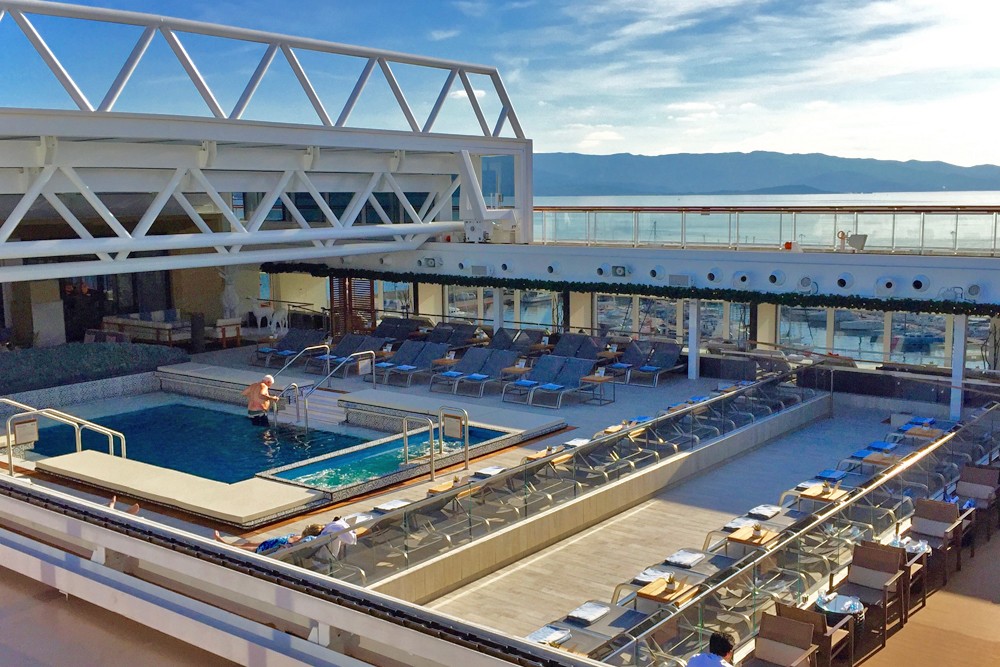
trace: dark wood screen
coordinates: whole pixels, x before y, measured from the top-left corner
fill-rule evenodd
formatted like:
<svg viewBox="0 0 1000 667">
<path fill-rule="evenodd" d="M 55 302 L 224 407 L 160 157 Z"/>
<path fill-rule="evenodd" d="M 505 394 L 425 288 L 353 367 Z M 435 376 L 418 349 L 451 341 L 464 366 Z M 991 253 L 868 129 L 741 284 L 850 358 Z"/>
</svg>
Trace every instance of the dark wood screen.
<svg viewBox="0 0 1000 667">
<path fill-rule="evenodd" d="M 369 279 L 330 278 L 331 333 L 337 337 L 349 332 L 364 332 L 372 330 L 375 324 L 375 287 L 373 282 Z"/>
</svg>

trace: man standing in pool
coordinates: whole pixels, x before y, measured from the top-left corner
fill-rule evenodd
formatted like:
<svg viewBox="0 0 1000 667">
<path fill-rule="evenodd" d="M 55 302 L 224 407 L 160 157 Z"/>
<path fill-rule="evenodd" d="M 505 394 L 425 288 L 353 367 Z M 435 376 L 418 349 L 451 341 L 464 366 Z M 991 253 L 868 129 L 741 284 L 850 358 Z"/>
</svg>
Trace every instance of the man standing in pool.
<svg viewBox="0 0 1000 667">
<path fill-rule="evenodd" d="M 269 388 L 274 384 L 274 378 L 270 375 L 265 375 L 260 382 L 255 383 L 247 387 L 241 394 L 248 398 L 248 402 L 247 411 L 253 425 L 269 427 L 267 412 L 269 408 L 272 400 L 277 401 L 277 397 L 272 397 L 269 393 Z"/>
</svg>

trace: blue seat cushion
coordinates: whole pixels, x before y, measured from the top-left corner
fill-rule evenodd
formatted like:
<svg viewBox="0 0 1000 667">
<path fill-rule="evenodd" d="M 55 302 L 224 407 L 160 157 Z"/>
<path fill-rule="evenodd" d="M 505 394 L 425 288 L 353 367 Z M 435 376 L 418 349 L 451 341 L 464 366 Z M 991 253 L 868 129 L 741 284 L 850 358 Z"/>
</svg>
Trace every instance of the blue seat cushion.
<svg viewBox="0 0 1000 667">
<path fill-rule="evenodd" d="M 692 402 L 702 402 L 707 400 L 711 397 L 707 396 L 694 396 L 689 399 Z"/>
<path fill-rule="evenodd" d="M 268 354 L 269 354 L 277 352 L 277 348 L 266 347 L 262 347 L 264 348 L 259 348 L 258 347 L 257 352 Z"/>
<path fill-rule="evenodd" d="M 565 388 L 561 385 L 552 383 L 548 383 L 540 386 L 541 389 L 548 391 L 559 391 Z"/>
<path fill-rule="evenodd" d="M 488 375 L 477 373 L 472 373 L 467 376 L 466 379 L 476 381 L 482 381 L 488 379 L 489 377 Z"/>
<path fill-rule="evenodd" d="M 611 368 L 616 369 L 627 369 L 632 367 L 632 364 L 619 362 L 617 362 L 610 365 Z"/>
<path fill-rule="evenodd" d="M 390 368 L 395 366 L 396 365 L 390 362 L 379 362 L 374 365 L 378 368 Z"/>
<path fill-rule="evenodd" d="M 321 354 L 323 355 L 318 355 L 314 357 L 315 359 L 324 360 L 336 360 L 336 357 L 330 354 Z"/>
<path fill-rule="evenodd" d="M 523 379 L 518 379 L 513 384 L 519 387 L 532 387 L 538 384 L 538 381 Z"/>
<path fill-rule="evenodd" d="M 457 378 L 463 376 L 463 373 L 456 371 L 446 371 L 439 374 L 443 377 L 450 378 Z"/>
<path fill-rule="evenodd" d="M 914 417 L 909 420 L 909 424 L 914 424 L 924 426 L 928 426 L 933 424 L 936 422 L 936 418 L 922 417 Z"/>
<path fill-rule="evenodd" d="M 276 352 L 280 356 L 293 356 L 299 353 L 297 352 L 299 351 L 291 350 L 280 350 Z"/>
<path fill-rule="evenodd" d="M 820 480 L 834 482 L 842 480 L 847 474 L 846 472 L 832 469 L 825 469 L 816 475 L 815 477 Z"/>
<path fill-rule="evenodd" d="M 410 371 L 415 370 L 418 368 L 416 366 L 405 364 L 403 364 L 398 366 L 397 365 L 396 369 L 402 371 Z"/>
<path fill-rule="evenodd" d="M 872 450 L 866 449 L 862 449 L 854 452 L 850 455 L 850 458 L 862 460 L 868 456 L 873 453 Z"/>
<path fill-rule="evenodd" d="M 876 441 L 870 443 L 867 448 L 874 451 L 883 452 L 892 452 L 899 446 L 895 443 L 886 442 L 882 441 Z"/>
<path fill-rule="evenodd" d="M 639 370 L 645 372 L 655 372 L 660 370 L 660 367 L 655 366 L 643 365 L 645 366 L 641 366 Z"/>
</svg>

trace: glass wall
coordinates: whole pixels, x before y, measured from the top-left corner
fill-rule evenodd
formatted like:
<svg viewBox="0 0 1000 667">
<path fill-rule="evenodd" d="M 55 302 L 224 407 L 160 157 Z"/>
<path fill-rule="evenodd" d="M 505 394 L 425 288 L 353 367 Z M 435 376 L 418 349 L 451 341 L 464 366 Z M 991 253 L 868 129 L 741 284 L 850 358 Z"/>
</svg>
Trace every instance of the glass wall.
<svg viewBox="0 0 1000 667">
<path fill-rule="evenodd" d="M 456 285 L 445 285 L 446 298 L 445 302 L 447 311 L 445 315 L 447 321 L 463 321 L 474 322 L 481 319 L 479 309 L 480 300 L 479 295 L 480 288 Z"/>
<path fill-rule="evenodd" d="M 942 315 L 901 312 L 894 312 L 892 316 L 892 338 L 890 344 L 890 361 L 898 363 L 917 364 L 932 364 L 938 366 L 950 366 L 951 362 L 945 352 L 945 333 L 951 318 Z"/>
<path fill-rule="evenodd" d="M 853 358 L 858 361 L 875 362 L 882 362 L 884 358 L 883 343 L 884 317 L 882 311 L 848 310 L 835 310 L 834 315 L 834 353 Z"/>
<path fill-rule="evenodd" d="M 991 321 L 989 317 L 979 316 L 969 316 L 968 321 L 968 338 L 966 354 L 966 367 L 972 369 L 978 369 L 982 370 L 990 368 L 989 358 L 997 359 L 1000 355 L 1000 338 L 995 333 L 991 334 Z"/>
<path fill-rule="evenodd" d="M 678 338 L 677 322 L 676 318 L 678 304 L 677 300 L 657 298 L 639 297 L 639 327 L 640 339 L 653 336 L 674 339 Z"/>
<path fill-rule="evenodd" d="M 519 328 L 532 328 L 553 329 L 558 327 L 560 323 L 564 321 L 563 305 L 560 293 L 543 290 L 518 290 L 517 295 L 519 306 L 518 322 Z"/>
<path fill-rule="evenodd" d="M 597 294 L 595 301 L 595 309 L 596 335 L 605 336 L 612 334 L 630 335 L 633 330 L 632 316 L 633 312 L 633 297 L 624 295 Z"/>
<path fill-rule="evenodd" d="M 517 322 L 516 297 L 515 290 L 511 289 L 507 289 L 499 290 L 491 288 L 483 288 L 484 319 L 487 326 L 492 325 L 495 317 L 495 295 L 499 294 L 499 297 L 502 301 L 503 311 L 503 327 L 511 329 L 515 329 L 519 328 Z"/>
<path fill-rule="evenodd" d="M 729 304 L 729 326 L 728 339 L 734 341 L 745 341 L 756 337 L 750 330 L 750 319 L 751 307 L 749 303 L 744 303 L 734 302 Z"/>
<path fill-rule="evenodd" d="M 412 309 L 412 295 L 411 284 L 408 282 L 395 282 L 381 281 L 381 291 L 382 297 L 381 308 L 382 316 L 408 317 Z"/>
<path fill-rule="evenodd" d="M 779 344 L 800 349 L 823 353 L 827 352 L 827 309 L 821 308 L 779 307 Z"/>
</svg>

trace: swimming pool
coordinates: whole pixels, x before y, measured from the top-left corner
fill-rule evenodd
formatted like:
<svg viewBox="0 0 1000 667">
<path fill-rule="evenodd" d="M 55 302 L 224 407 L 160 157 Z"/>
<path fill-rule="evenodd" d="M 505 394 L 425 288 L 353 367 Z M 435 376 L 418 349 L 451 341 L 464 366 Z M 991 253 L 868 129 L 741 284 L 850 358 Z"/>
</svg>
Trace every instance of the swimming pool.
<svg viewBox="0 0 1000 667">
<path fill-rule="evenodd" d="M 128 458 L 226 483 L 233 483 L 254 477 L 259 472 L 356 446 L 370 439 L 339 433 L 313 429 L 308 431 L 286 424 L 265 428 L 254 426 L 242 415 L 177 403 L 96 418 L 91 420 L 126 435 Z M 70 426 L 59 425 L 41 429 L 33 452 L 45 456 L 58 456 L 76 451 L 74 430 Z M 84 430 L 83 448 L 108 452 L 107 437 Z"/>
<path fill-rule="evenodd" d="M 267 476 L 319 489 L 332 491 L 365 483 L 371 480 L 394 474 L 407 467 L 404 457 L 402 436 L 397 436 L 382 442 L 348 452 L 332 454 L 288 468 L 270 471 Z M 427 461 L 428 451 L 427 434 L 425 430 L 408 436 L 410 466 Z M 495 439 L 510 436 L 508 431 L 475 426 L 469 426 L 470 448 Z M 443 457 L 461 452 L 464 446 L 464 440 L 449 438 L 446 433 Z"/>
</svg>

